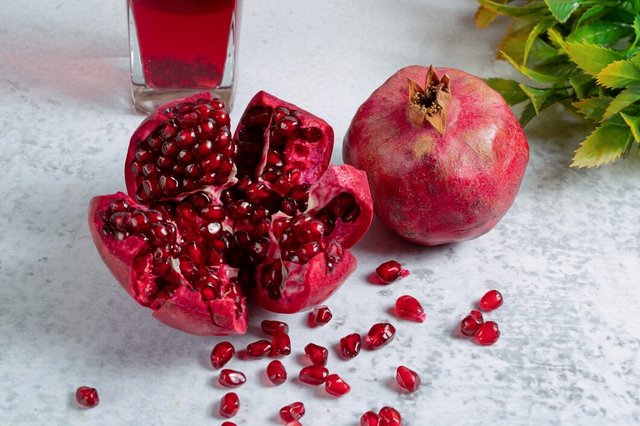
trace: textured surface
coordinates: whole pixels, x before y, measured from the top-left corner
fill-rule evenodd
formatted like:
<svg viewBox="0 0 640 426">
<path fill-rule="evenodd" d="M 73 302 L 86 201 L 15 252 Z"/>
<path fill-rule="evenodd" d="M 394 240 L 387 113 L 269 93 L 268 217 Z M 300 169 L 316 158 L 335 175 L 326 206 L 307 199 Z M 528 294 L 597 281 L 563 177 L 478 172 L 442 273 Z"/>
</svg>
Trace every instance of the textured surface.
<svg viewBox="0 0 640 426">
<path fill-rule="evenodd" d="M 338 400 L 294 380 L 272 390 L 263 373 L 268 361 L 231 361 L 227 367 L 246 371 L 249 383 L 238 389 L 242 407 L 234 421 L 240 425 L 278 425 L 278 408 L 297 400 L 306 402 L 305 426 L 355 425 L 362 412 L 389 404 L 399 408 L 408 425 L 628 425 L 640 423 L 640 323 L 637 318 L 640 296 L 640 235 L 638 181 L 640 162 L 636 156 L 606 169 L 587 171 L 569 169 L 570 156 L 586 130 L 551 111 L 527 129 L 532 149 L 530 165 L 515 205 L 493 231 L 477 240 L 439 248 L 422 248 L 398 241 L 378 223 L 353 250 L 361 262 L 358 270 L 329 302 L 335 318 L 324 328 L 310 329 L 305 326 L 306 315 L 278 316 L 259 313 L 251 319 L 250 334 L 233 340 L 237 348 L 257 338 L 261 318 L 283 318 L 291 324 L 294 354 L 282 361 L 295 378 L 306 342 L 333 346 L 342 336 L 392 318 L 388 312 L 396 297 L 409 292 L 422 301 L 429 315 L 424 325 L 393 320 L 398 330 L 396 340 L 378 352 L 364 352 L 351 361 L 340 361 L 332 348 L 328 367 L 352 385 L 352 392 Z M 0 425 L 207 425 L 223 423 L 216 415 L 222 394 L 207 357 L 216 339 L 189 336 L 163 326 L 131 301 L 107 271 L 92 244 L 86 224 L 86 209 L 91 195 L 124 189 L 122 167 L 129 135 L 143 118 L 129 110 L 125 2 L 22 1 L 0 3 L 0 178 L 0 373 Z M 406 1 L 402 7 L 386 1 L 251 1 L 245 2 L 242 26 L 239 83 L 234 118 L 260 88 L 311 110 L 334 125 L 338 139 L 333 161 L 340 161 L 340 139 L 358 105 L 395 69 L 414 63 L 456 66 L 482 76 L 511 74 L 506 64 L 493 61 L 492 51 L 502 28 L 479 32 L 472 29 L 473 2 Z M 457 323 L 487 289 L 500 288 L 506 303 L 488 317 L 500 323 L 503 337 L 494 347 L 480 347 L 454 336 Z M 366 277 L 379 263 L 394 257 L 413 272 L 402 281 L 383 288 L 367 284 Z M 394 384 L 395 368 L 401 363 L 421 373 L 424 387 L 413 395 L 400 394 Z M 72 395 L 80 384 L 99 388 L 101 404 L 93 410 L 78 409 Z"/>
</svg>

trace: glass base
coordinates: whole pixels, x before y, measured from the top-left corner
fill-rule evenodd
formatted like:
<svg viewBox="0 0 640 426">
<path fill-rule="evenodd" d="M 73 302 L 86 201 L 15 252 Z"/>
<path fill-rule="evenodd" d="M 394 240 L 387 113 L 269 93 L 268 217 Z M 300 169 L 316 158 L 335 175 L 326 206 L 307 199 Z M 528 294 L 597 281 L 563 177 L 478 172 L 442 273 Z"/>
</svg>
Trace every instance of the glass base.
<svg viewBox="0 0 640 426">
<path fill-rule="evenodd" d="M 220 87 L 213 90 L 201 89 L 158 89 L 140 85 L 132 85 L 132 93 L 133 107 L 138 113 L 149 114 L 155 112 L 160 105 L 178 99 L 205 92 L 209 92 L 213 97 L 218 98 L 224 101 L 229 111 L 231 110 L 233 101 L 233 92 L 232 87 Z"/>
</svg>

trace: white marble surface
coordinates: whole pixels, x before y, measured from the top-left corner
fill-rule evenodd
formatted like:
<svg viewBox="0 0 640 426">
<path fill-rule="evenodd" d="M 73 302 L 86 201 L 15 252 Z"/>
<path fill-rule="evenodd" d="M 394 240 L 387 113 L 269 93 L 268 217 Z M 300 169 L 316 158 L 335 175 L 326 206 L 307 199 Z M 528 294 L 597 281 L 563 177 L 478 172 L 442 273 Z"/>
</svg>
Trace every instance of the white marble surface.
<svg viewBox="0 0 640 426">
<path fill-rule="evenodd" d="M 326 328 L 312 330 L 303 325 L 304 314 L 283 317 L 291 324 L 295 355 L 284 360 L 292 376 L 301 367 L 299 355 L 307 341 L 333 346 L 342 335 L 367 329 L 373 322 L 391 319 L 387 311 L 398 295 L 410 293 L 424 301 L 429 317 L 423 325 L 396 321 L 398 336 L 389 347 L 346 362 L 331 354 L 329 367 L 349 380 L 353 392 L 338 401 L 293 380 L 274 390 L 263 382 L 264 361 L 233 361 L 229 366 L 247 372 L 249 382 L 238 390 L 243 406 L 235 421 L 240 425 L 276 425 L 278 408 L 299 399 L 308 406 L 303 424 L 356 426 L 362 412 L 389 404 L 400 409 L 408 425 L 631 425 L 640 423 L 640 261 L 639 187 L 640 165 L 637 156 L 601 170 L 583 171 L 568 168 L 570 155 L 586 129 L 561 119 L 552 111 L 527 128 L 532 150 L 530 164 L 516 204 L 494 231 L 474 241 L 438 248 L 421 248 L 397 240 L 376 221 L 363 241 L 354 248 L 361 266 L 329 303 L 336 317 Z M 223 391 L 214 384 L 217 376 L 208 363 L 208 353 L 217 339 L 192 337 L 163 326 L 119 289 L 95 251 L 86 226 L 86 206 L 91 196 L 123 189 L 122 167 L 129 136 L 142 118 L 129 110 L 125 1 L 20 0 L 0 2 L 0 316 L 0 425 L 210 425 L 223 423 L 214 413 Z M 455 66 L 483 76 L 513 74 L 506 64 L 492 60 L 501 27 L 479 32 L 472 28 L 474 1 L 340 1 L 246 0 L 242 25 L 239 81 L 234 118 L 257 90 L 264 89 L 302 106 L 329 120 L 339 137 L 333 160 L 340 163 L 340 141 L 357 106 L 396 68 L 415 63 Z M 507 302 L 490 317 L 500 323 L 503 334 L 496 346 L 485 348 L 452 336 L 458 321 L 485 290 L 496 287 L 502 291 Z M 386 288 L 373 287 L 364 280 L 374 267 L 393 256 L 413 271 L 411 277 Z M 396 365 L 402 363 L 420 371 L 425 385 L 414 395 L 402 394 L 391 384 Z M 93 410 L 78 409 L 71 396 L 76 387 L 84 384 L 98 387 L 102 404 Z M 261 319 L 278 317 L 260 311 L 252 317 L 250 333 L 232 340 L 239 347 L 257 338 L 256 327 Z"/>
</svg>

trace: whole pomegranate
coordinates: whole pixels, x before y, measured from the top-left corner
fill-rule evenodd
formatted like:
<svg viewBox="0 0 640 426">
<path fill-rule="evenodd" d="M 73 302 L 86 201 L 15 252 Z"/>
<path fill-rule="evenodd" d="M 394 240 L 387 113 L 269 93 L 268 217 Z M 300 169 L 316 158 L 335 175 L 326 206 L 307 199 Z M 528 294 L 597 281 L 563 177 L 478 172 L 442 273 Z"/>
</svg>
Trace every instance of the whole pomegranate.
<svg viewBox="0 0 640 426">
<path fill-rule="evenodd" d="M 104 261 L 125 290 L 139 303 L 153 310 L 154 317 L 166 324 L 192 334 L 217 335 L 244 333 L 247 328 L 247 295 L 261 305 L 276 312 L 294 312 L 317 305 L 333 293 L 356 267 L 356 260 L 347 249 L 357 242 L 369 227 L 373 215 L 372 204 L 365 173 L 347 165 L 328 167 L 333 145 L 333 130 L 323 119 L 261 91 L 250 101 L 233 138 L 229 129 L 230 119 L 223 102 L 205 93 L 164 105 L 142 123 L 132 136 L 125 166 L 127 192 L 95 197 L 90 203 L 89 224 L 93 239 Z"/>
<path fill-rule="evenodd" d="M 374 203 L 375 212 L 381 221 L 402 237 L 422 245 L 435 245 L 475 238 L 491 230 L 511 206 L 519 188 L 528 160 L 528 146 L 523 130 L 502 97 L 479 78 L 456 69 L 411 66 L 399 70 L 377 89 L 358 109 L 344 138 L 343 157 L 345 162 L 367 172 Z"/>
</svg>

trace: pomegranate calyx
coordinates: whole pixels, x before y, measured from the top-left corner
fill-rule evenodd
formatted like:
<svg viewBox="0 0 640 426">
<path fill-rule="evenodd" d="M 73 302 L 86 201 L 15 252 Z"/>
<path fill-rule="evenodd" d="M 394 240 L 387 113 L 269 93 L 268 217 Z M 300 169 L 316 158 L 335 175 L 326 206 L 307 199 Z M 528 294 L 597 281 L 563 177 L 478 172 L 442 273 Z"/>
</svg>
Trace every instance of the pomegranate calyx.
<svg viewBox="0 0 640 426">
<path fill-rule="evenodd" d="M 409 116 L 412 123 L 417 126 L 423 126 L 428 122 L 442 137 L 445 133 L 447 114 L 451 100 L 450 84 L 450 77 L 446 74 L 439 78 L 433 66 L 431 65 L 426 75 L 426 80 L 424 88 L 413 79 L 408 78 L 409 92 Z"/>
</svg>

